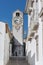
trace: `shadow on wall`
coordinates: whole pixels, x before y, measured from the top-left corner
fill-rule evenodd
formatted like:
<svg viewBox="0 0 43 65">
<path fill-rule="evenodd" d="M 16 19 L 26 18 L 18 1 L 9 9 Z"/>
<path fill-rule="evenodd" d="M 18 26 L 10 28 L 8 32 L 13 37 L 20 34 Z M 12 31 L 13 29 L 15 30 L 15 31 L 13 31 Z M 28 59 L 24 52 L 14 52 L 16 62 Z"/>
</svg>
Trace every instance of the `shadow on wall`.
<svg viewBox="0 0 43 65">
<path fill-rule="evenodd" d="M 31 65 L 35 65 L 35 53 L 31 58 L 31 51 L 29 51 L 28 54 L 28 63 Z"/>
</svg>

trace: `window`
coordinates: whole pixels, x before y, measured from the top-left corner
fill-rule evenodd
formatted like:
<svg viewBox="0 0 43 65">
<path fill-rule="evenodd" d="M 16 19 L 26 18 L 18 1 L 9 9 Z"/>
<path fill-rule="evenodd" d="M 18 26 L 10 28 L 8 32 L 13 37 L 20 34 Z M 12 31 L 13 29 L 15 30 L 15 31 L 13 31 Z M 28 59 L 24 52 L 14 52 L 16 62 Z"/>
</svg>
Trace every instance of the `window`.
<svg viewBox="0 0 43 65">
<path fill-rule="evenodd" d="M 16 16 L 20 16 L 20 13 L 18 12 L 17 11 Z"/>
</svg>

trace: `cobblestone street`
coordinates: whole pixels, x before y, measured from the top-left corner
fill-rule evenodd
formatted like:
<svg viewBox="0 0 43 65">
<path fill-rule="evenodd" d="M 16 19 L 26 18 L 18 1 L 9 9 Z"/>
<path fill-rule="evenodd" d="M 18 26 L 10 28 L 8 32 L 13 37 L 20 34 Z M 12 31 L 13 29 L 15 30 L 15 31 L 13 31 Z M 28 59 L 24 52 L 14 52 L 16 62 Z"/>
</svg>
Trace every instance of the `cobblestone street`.
<svg viewBox="0 0 43 65">
<path fill-rule="evenodd" d="M 10 58 L 10 59 L 7 65 L 29 65 L 27 61 L 25 60 L 27 59 L 21 58 L 23 59 L 19 58 L 17 58 L 13 59 L 15 58 Z"/>
</svg>

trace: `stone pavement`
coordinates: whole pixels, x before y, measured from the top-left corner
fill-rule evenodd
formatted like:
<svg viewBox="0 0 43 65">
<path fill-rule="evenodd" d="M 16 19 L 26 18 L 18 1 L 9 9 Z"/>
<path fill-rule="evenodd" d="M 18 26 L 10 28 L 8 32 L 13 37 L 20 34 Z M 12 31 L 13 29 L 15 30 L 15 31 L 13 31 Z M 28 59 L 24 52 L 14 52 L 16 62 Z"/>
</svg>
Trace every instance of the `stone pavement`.
<svg viewBox="0 0 43 65">
<path fill-rule="evenodd" d="M 27 61 L 25 60 L 27 59 L 21 58 L 23 59 L 19 58 L 17 58 L 13 59 L 15 58 L 10 58 L 10 59 L 7 65 L 29 65 Z"/>
</svg>

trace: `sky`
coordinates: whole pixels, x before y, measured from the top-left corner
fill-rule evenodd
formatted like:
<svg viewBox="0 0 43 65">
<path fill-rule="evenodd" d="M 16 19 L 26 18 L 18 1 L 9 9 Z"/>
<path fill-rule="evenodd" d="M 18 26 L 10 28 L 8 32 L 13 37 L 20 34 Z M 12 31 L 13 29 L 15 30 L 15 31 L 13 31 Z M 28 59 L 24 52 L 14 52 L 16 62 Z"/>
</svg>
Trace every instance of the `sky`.
<svg viewBox="0 0 43 65">
<path fill-rule="evenodd" d="M 26 0 L 0 0 L 0 21 L 2 21 L 8 23 L 9 26 L 11 30 L 12 28 L 12 16 L 13 12 L 17 10 L 18 9 L 23 12 L 24 12 L 26 3 Z M 27 30 L 27 26 L 26 28 L 27 24 L 26 26 L 25 24 L 24 29 Z M 28 23 L 26 22 L 26 20 L 24 24 Z"/>
<path fill-rule="evenodd" d="M 24 16 L 24 27 L 23 25 L 24 31 L 24 38 L 26 38 L 28 33 L 28 14 L 25 13 Z"/>
</svg>

